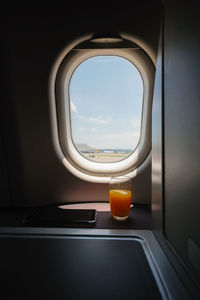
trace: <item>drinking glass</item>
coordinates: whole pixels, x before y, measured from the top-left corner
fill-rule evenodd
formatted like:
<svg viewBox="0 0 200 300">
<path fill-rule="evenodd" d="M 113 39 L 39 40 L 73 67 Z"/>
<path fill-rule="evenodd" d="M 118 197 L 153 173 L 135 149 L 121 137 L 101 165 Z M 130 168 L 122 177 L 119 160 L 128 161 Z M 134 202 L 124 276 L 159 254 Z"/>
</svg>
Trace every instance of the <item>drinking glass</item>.
<svg viewBox="0 0 200 300">
<path fill-rule="evenodd" d="M 109 187 L 109 196 L 110 208 L 113 219 L 118 221 L 122 221 L 127 219 L 129 215 L 130 208 L 132 195 L 131 188 L 131 181 L 129 177 L 127 176 L 119 176 L 115 177 L 111 177 Z"/>
</svg>

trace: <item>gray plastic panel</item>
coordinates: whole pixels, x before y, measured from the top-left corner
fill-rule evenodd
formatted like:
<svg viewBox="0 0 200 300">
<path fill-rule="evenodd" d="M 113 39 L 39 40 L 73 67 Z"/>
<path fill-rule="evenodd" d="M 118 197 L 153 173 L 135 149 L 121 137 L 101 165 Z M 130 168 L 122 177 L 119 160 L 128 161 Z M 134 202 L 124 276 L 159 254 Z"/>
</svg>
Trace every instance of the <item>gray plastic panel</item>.
<svg viewBox="0 0 200 300">
<path fill-rule="evenodd" d="M 57 238 L 47 237 L 43 238 L 37 237 L 24 237 L 2 237 L 0 241 L 1 257 L 0 256 L 1 272 L 4 276 L 1 282 L 1 293 L 8 296 L 6 299 L 13 299 L 14 295 L 18 299 L 68 299 L 72 300 L 93 299 L 141 299 L 162 299 L 161 295 L 145 254 L 141 241 L 135 239 L 84 237 L 61 237 Z"/>
<path fill-rule="evenodd" d="M 200 270 L 199 266 L 200 260 L 200 183 L 200 129 L 200 109 L 199 92 L 200 62 L 199 58 L 200 48 L 200 21 L 199 17 L 200 3 L 193 0 L 188 10 L 188 3 L 182 1 L 180 7 L 180 1 L 166 1 L 165 12 L 164 47 L 164 151 L 164 177 L 165 202 L 164 206 L 165 218 L 165 234 L 170 243 L 182 261 L 186 266 L 192 277 L 200 289 Z"/>
<path fill-rule="evenodd" d="M 62 272 L 63 265 L 59 262 L 61 258 L 56 255 L 59 254 L 56 246 L 60 243 L 55 242 L 58 239 L 94 239 L 105 240 L 112 239 L 121 240 L 121 243 L 128 241 L 136 241 L 140 243 L 143 248 L 147 260 L 163 299 L 184 300 L 199 299 L 198 294 L 194 292 L 192 297 L 188 292 L 184 283 L 179 276 L 181 267 L 179 265 L 177 269 L 172 266 L 171 261 L 176 259 L 172 252 L 170 260 L 166 255 L 150 230 L 125 230 L 103 229 L 57 228 L 5 227 L 0 227 L 0 241 L 1 275 L 1 284 L 5 289 L 17 287 L 19 283 L 14 284 L 15 280 L 19 280 L 16 276 L 22 276 L 20 272 L 25 272 L 29 278 L 34 278 L 35 283 L 39 284 L 40 278 L 40 272 L 44 272 L 43 267 L 45 263 L 42 259 L 47 260 L 57 266 L 56 272 Z M 108 251 L 108 248 L 96 247 L 95 250 L 96 259 L 98 259 L 99 251 Z M 130 277 L 133 278 L 135 269 L 132 263 L 132 258 L 135 252 L 133 252 L 129 262 L 132 266 Z M 35 268 L 34 262 L 38 266 L 37 274 L 32 275 L 30 265 Z M 52 247 L 46 247 L 43 241 L 39 242 L 40 238 L 42 240 L 49 239 L 48 244 Z M 67 268 L 69 259 L 66 258 L 63 260 L 64 268 Z M 98 277 L 103 283 L 104 272 Z M 111 252 L 115 253 L 115 247 L 110 247 Z M 63 259 L 66 247 L 61 251 Z M 24 285 L 25 287 L 29 279 L 25 278 Z M 35 238 L 37 246 L 30 247 L 29 245 L 34 245 Z M 23 238 L 27 242 L 20 242 Z M 191 290 L 194 286 L 191 281 Z M 79 248 L 72 248 L 75 250 L 79 251 Z M 9 291 L 9 297 L 13 291 Z M 142 277 L 142 284 L 145 280 Z M 41 248 L 46 248 L 46 252 Z M 132 296 L 134 296 L 134 291 L 132 291 Z M 183 276 L 185 271 L 182 269 Z M 29 259 L 33 261 L 30 264 Z M 25 262 L 29 268 L 26 268 Z M 33 242 L 29 243 L 33 238 Z M 23 287 L 20 288 L 23 292 Z M 2 288 L 2 293 L 5 291 Z M 130 253 L 131 249 L 127 251 Z M 40 257 L 41 262 L 38 261 Z M 122 277 L 125 275 L 121 273 Z M 51 276 L 47 274 L 46 276 Z"/>
</svg>

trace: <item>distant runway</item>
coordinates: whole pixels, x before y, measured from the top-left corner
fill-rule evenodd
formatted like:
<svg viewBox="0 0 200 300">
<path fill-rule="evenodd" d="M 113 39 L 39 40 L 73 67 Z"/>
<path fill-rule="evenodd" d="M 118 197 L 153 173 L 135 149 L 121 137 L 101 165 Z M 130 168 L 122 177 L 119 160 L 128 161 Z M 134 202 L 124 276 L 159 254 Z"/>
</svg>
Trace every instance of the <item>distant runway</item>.
<svg viewBox="0 0 200 300">
<path fill-rule="evenodd" d="M 130 153 L 82 153 L 83 156 L 92 161 L 99 162 L 114 162 L 119 161 L 124 159 L 130 155 Z"/>
</svg>

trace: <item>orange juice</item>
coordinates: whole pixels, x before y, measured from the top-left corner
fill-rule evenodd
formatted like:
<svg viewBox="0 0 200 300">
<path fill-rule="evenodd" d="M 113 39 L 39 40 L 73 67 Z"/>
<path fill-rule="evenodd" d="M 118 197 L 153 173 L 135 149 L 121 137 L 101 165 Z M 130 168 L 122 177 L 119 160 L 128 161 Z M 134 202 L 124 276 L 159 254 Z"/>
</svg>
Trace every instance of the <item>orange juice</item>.
<svg viewBox="0 0 200 300">
<path fill-rule="evenodd" d="M 110 207 L 112 215 L 118 217 L 128 217 L 130 209 L 131 201 L 131 191 L 122 189 L 112 189 L 109 191 L 109 195 Z"/>
</svg>

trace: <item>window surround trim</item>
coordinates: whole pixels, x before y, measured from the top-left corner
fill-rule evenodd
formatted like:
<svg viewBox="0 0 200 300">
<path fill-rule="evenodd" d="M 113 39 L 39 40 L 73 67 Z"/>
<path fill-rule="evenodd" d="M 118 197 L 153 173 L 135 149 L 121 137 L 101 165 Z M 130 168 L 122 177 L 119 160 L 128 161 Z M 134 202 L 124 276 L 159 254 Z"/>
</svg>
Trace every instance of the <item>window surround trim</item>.
<svg viewBox="0 0 200 300">
<path fill-rule="evenodd" d="M 65 167 L 76 176 L 82 179 L 92 182 L 109 182 L 109 178 L 114 175 L 128 174 L 131 178 L 135 176 L 135 170 L 145 161 L 151 150 L 151 110 L 153 94 L 153 81 L 155 69 L 151 60 L 147 54 L 141 49 L 125 49 L 121 48 L 109 49 L 72 49 L 78 44 L 91 38 L 93 36 L 89 35 L 81 40 L 75 41 L 73 45 L 64 50 L 57 60 L 50 77 L 50 89 L 51 111 L 54 144 L 56 151 Z M 141 124 L 141 133 L 139 143 L 134 152 L 123 160 L 113 163 L 97 163 L 86 159 L 78 152 L 73 143 L 71 136 L 70 103 L 69 102 L 69 89 L 67 93 L 64 87 L 69 85 L 70 80 L 73 73 L 80 63 L 89 58 L 98 55 L 116 55 L 124 58 L 128 60 L 136 66 L 140 73 L 144 84 L 143 95 L 143 104 Z"/>
</svg>

